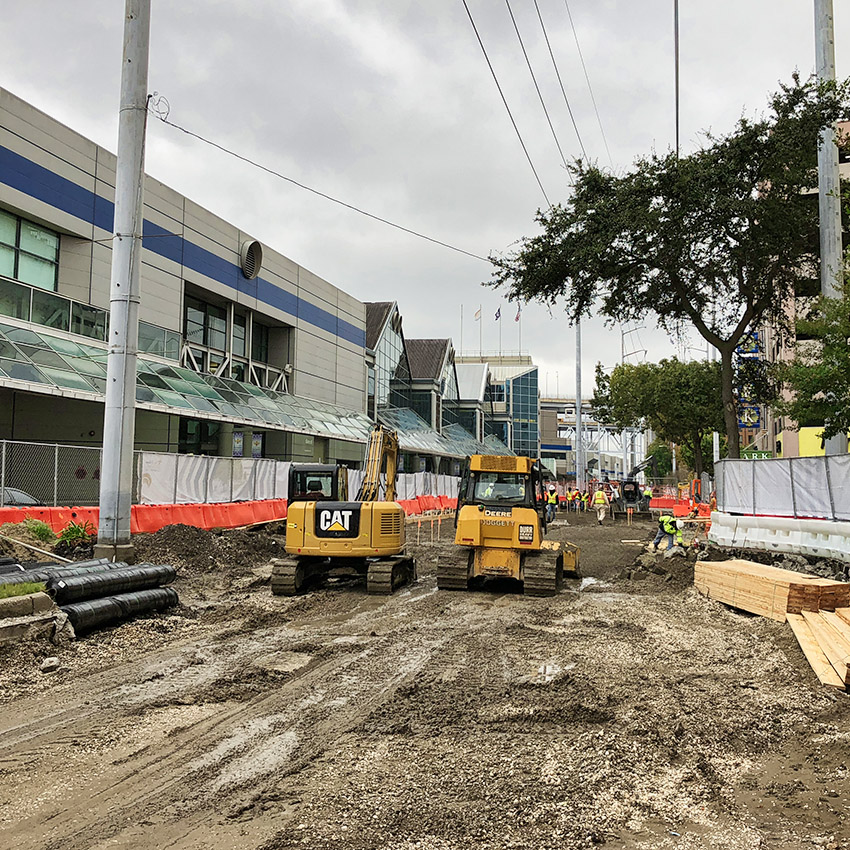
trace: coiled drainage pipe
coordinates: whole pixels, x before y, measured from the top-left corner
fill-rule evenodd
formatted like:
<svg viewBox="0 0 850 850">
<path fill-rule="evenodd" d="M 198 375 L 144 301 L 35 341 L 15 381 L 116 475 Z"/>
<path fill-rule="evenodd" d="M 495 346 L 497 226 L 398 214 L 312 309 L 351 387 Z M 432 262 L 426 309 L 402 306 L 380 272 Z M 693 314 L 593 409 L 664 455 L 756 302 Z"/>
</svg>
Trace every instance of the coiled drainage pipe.
<svg viewBox="0 0 850 850">
<path fill-rule="evenodd" d="M 110 563 L 104 559 L 100 561 L 81 562 L 72 566 L 48 566 L 38 569 L 32 569 L 21 572 L 17 572 L 0 578 L 0 584 L 12 584 L 38 582 L 46 582 L 51 579 L 93 574 L 127 569 L 128 565 L 123 562 Z"/>
<path fill-rule="evenodd" d="M 173 566 L 144 564 L 138 566 L 117 570 L 72 576 L 51 578 L 47 581 L 46 590 L 60 606 L 69 603 L 154 588 L 172 582 L 176 577 L 176 570 Z"/>
<path fill-rule="evenodd" d="M 155 611 L 163 611 L 178 604 L 178 594 L 171 588 L 155 588 L 84 601 L 76 602 L 60 606 L 62 611 L 66 613 L 76 633 L 89 631 L 103 625 L 123 620 L 135 615 Z"/>
</svg>

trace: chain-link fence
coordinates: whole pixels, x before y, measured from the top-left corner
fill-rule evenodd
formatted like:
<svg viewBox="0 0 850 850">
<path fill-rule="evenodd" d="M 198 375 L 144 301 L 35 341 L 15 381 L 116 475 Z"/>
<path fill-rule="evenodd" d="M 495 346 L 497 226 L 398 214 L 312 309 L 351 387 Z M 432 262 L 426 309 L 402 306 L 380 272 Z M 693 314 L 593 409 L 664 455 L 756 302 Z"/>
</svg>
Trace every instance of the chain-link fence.
<svg viewBox="0 0 850 850">
<path fill-rule="evenodd" d="M 718 510 L 731 514 L 840 520 L 850 520 L 850 454 L 837 456 L 781 459 L 725 459 L 716 464 Z"/>
<path fill-rule="evenodd" d="M 101 457 L 100 448 L 29 442 L 0 441 L 0 507 L 48 505 L 53 506 L 89 506 L 98 504 Z"/>
<path fill-rule="evenodd" d="M 134 463 L 133 504 L 210 503 L 287 498 L 290 462 L 267 459 L 217 457 L 154 452 L 136 452 Z M 99 502 L 101 448 L 15 441 L 0 441 L 0 507 L 71 506 L 96 506 Z M 457 495 L 459 478 L 428 473 L 411 473 L 397 475 L 397 498 L 414 498 L 419 495 Z M 349 496 L 355 496 L 362 476 L 362 471 L 349 470 Z"/>
</svg>

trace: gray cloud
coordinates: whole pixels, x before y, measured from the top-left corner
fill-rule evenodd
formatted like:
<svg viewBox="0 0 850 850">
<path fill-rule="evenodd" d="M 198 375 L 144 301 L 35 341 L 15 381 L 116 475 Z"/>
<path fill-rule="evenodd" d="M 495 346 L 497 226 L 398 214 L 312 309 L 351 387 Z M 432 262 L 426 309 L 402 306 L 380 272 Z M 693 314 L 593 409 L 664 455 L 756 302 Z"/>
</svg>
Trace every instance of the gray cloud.
<svg viewBox="0 0 850 850">
<path fill-rule="evenodd" d="M 404 0 L 298 0 L 290 3 L 221 1 L 153 3 L 150 84 L 170 100 L 172 120 L 316 188 L 432 236 L 485 256 L 535 232 L 533 215 L 543 201 L 496 90 L 460 0 L 426 4 Z M 500 336 L 492 315 L 502 305 L 502 348 L 512 351 L 519 341 L 514 307 L 480 283 L 490 277 L 488 265 L 394 231 L 264 174 L 152 120 L 147 155 L 148 172 L 363 300 L 398 299 L 409 336 L 452 336 L 460 346 L 460 306 L 464 305 L 463 347 L 478 349 L 478 328 L 471 315 L 482 304 L 483 349 L 496 350 Z M 796 68 L 810 73 L 814 62 L 812 4 L 783 0 L 717 0 L 681 6 L 683 150 L 698 144 L 700 129 L 727 130 L 741 113 L 764 110 L 767 95 Z M 6 9 L 0 37 L 0 69 L 5 87 L 106 147 L 115 150 L 123 5 L 113 0 L 31 0 Z M 670 0 L 572 0 L 571 7 L 616 169 L 653 148 L 666 149 L 673 144 L 672 6 Z M 554 202 L 567 196 L 568 184 L 503 2 L 468 1 L 507 98 L 547 192 Z M 588 155 L 606 165 L 606 154 L 562 0 L 538 0 Z M 523 309 L 522 342 L 549 375 L 549 390 L 573 391 L 574 337 L 561 311 L 530 304 Z M 511 2 L 561 144 L 569 157 L 580 153 L 531 1 Z M 595 319 L 585 323 L 584 380 L 588 391 L 597 359 L 611 366 L 620 358 L 620 333 Z M 651 360 L 676 353 L 677 347 L 649 323 L 639 336 Z M 837 3 L 836 28 L 839 75 L 847 74 L 846 50 L 850 10 Z"/>
</svg>

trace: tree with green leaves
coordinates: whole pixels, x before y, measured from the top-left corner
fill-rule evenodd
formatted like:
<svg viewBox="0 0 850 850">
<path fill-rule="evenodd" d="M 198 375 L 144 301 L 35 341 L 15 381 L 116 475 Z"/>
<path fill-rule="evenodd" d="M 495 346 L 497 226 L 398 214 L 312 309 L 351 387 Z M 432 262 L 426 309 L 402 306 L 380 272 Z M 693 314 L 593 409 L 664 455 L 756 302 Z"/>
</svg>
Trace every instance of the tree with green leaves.
<svg viewBox="0 0 850 850">
<path fill-rule="evenodd" d="M 596 414 L 601 420 L 618 428 L 635 427 L 651 428 L 661 440 L 681 445 L 692 459 L 692 469 L 698 477 L 704 470 L 704 438 L 723 426 L 723 407 L 721 399 L 721 373 L 719 364 L 702 361 L 683 362 L 674 358 L 655 364 L 622 364 L 615 367 L 609 377 L 598 365 L 596 390 L 592 402 Z"/>
<path fill-rule="evenodd" d="M 652 470 L 660 478 L 666 478 L 672 474 L 673 464 L 673 453 L 669 444 L 663 440 L 655 439 L 647 448 L 646 453 L 647 457 L 652 456 L 654 460 Z"/>
<path fill-rule="evenodd" d="M 823 439 L 850 432 L 850 284 L 845 283 L 843 300 L 822 297 L 815 302 L 810 312 L 796 321 L 797 339 L 794 360 L 778 363 L 775 369 L 776 376 L 790 391 L 790 397 L 780 398 L 774 406 L 778 414 L 790 417 L 800 427 L 812 423 L 823 424 Z"/>
<path fill-rule="evenodd" d="M 741 340 L 766 323 L 783 324 L 787 299 L 798 289 L 818 286 L 818 209 L 805 194 L 817 188 L 816 153 L 820 131 L 848 112 L 848 86 L 796 78 L 772 97 L 768 114 L 755 120 L 742 117 L 728 135 L 707 134 L 704 146 L 689 156 L 653 153 L 637 160 L 632 170 L 619 176 L 578 160 L 571 167 L 574 186 L 569 200 L 536 215 L 543 232 L 522 240 L 516 252 L 489 257 L 495 268 L 489 285 L 507 290 L 510 299 L 554 304 L 563 300 L 573 322 L 596 310 L 613 323 L 655 316 L 660 327 L 677 336 L 693 328 L 720 352 L 725 432 L 731 458 L 739 455 L 734 353 Z"/>
</svg>

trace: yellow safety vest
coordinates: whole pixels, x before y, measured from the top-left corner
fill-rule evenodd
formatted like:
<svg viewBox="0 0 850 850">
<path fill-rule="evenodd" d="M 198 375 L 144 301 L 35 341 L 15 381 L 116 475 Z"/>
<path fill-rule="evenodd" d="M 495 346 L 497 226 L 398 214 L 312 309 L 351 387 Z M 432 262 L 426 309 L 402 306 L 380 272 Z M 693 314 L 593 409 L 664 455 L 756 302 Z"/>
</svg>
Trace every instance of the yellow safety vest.
<svg viewBox="0 0 850 850">
<path fill-rule="evenodd" d="M 606 499 L 605 494 L 603 490 L 597 490 L 594 495 L 593 503 L 598 506 L 606 504 Z"/>
</svg>

